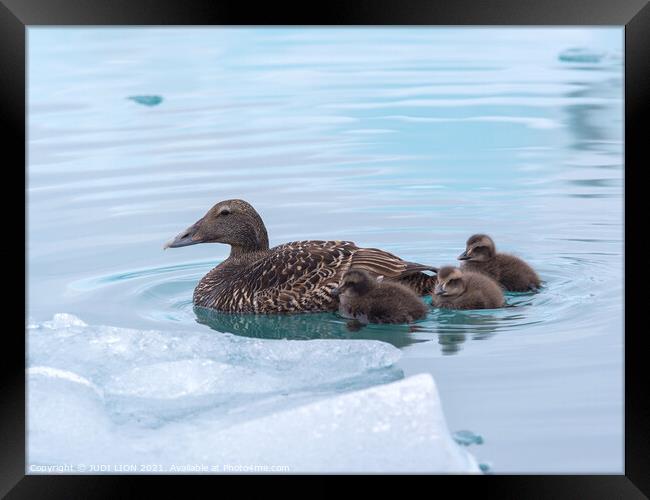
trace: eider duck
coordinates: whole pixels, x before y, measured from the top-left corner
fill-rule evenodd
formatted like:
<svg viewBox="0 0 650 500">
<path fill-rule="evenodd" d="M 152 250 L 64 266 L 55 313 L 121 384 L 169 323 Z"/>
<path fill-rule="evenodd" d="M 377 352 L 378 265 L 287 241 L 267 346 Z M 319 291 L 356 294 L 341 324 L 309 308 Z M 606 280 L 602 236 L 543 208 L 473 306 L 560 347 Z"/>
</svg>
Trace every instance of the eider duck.
<svg viewBox="0 0 650 500">
<path fill-rule="evenodd" d="M 277 313 L 335 311 L 338 307 L 338 301 L 332 292 L 338 285 L 342 276 L 350 267 L 361 268 L 375 276 L 382 275 L 410 286 L 417 294 L 424 295 L 429 294 L 435 283 L 435 276 L 430 276 L 421 271 L 437 271 L 435 267 L 405 261 L 388 252 L 373 248 L 359 248 L 351 241 L 297 241 L 269 248 L 268 235 L 261 217 L 248 202 L 237 199 L 218 202 L 198 221 L 166 244 L 164 248 L 175 248 L 202 243 L 222 243 L 232 246 L 229 257 L 206 274 L 194 289 L 193 302 L 195 306 L 208 308 L 223 312 L 250 313 Z"/>
<path fill-rule="evenodd" d="M 494 241 L 487 234 L 476 234 L 467 239 L 466 250 L 457 259 L 463 261 L 461 267 L 465 270 L 484 273 L 497 281 L 508 291 L 521 292 L 536 291 L 540 286 L 540 279 L 536 272 L 523 260 L 515 256 L 496 252 Z"/>
<path fill-rule="evenodd" d="M 439 308 L 454 309 L 491 309 L 503 307 L 505 302 L 502 289 L 497 282 L 485 274 L 473 272 L 450 266 L 445 266 L 438 271 L 437 282 L 432 295 L 432 306 Z"/>
<path fill-rule="evenodd" d="M 374 278 L 361 269 L 351 269 L 344 274 L 338 288 L 332 292 L 339 297 L 339 313 L 342 317 L 353 320 L 362 324 L 373 323 L 410 323 L 426 316 L 427 308 L 424 303 L 413 291 L 410 287 L 398 283 L 384 280 L 382 276 Z"/>
</svg>

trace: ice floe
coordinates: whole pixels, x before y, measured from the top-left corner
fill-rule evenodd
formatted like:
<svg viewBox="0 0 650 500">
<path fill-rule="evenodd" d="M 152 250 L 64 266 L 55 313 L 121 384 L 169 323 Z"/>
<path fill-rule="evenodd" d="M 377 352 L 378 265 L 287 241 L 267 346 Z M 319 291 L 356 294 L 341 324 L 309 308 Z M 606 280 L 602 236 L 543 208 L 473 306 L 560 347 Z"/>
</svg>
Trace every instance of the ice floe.
<svg viewBox="0 0 650 500">
<path fill-rule="evenodd" d="M 191 464 L 208 468 L 195 470 L 207 472 L 472 472 L 481 471 L 473 457 L 455 442 L 446 426 L 435 383 L 429 374 L 405 378 L 395 365 L 401 351 L 386 343 L 369 340 L 318 340 L 300 341 L 251 339 L 207 331 L 171 332 L 88 325 L 73 315 L 56 315 L 52 321 L 30 324 L 28 331 L 28 473 L 29 465 L 84 464 L 87 469 L 72 472 L 98 472 L 90 467 L 103 465 L 101 472 L 121 472 L 111 467 L 133 464 L 126 472 L 176 472 Z M 159 469 L 139 470 L 142 464 L 158 464 Z"/>
</svg>

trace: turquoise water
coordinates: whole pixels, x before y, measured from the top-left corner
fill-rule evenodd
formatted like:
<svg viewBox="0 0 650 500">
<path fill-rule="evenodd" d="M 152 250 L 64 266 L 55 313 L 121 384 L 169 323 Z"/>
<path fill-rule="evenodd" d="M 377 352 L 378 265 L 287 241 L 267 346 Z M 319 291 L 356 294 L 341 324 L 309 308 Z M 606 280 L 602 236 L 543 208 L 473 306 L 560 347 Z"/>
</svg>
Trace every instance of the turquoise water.
<svg viewBox="0 0 650 500">
<path fill-rule="evenodd" d="M 621 472 L 623 467 L 623 158 L 622 29 L 324 29 L 28 29 L 28 315 L 40 322 L 59 312 L 73 313 L 89 324 L 160 330 L 193 329 L 262 338 L 383 340 L 403 351 L 397 366 L 406 376 L 429 371 L 436 381 L 450 430 L 469 430 L 484 439 L 472 452 L 494 472 Z M 224 245 L 201 245 L 162 252 L 163 243 L 202 216 L 216 201 L 240 197 L 252 203 L 265 220 L 272 245 L 300 239 L 344 239 L 390 251 L 408 260 L 435 265 L 454 263 L 469 234 L 491 233 L 499 248 L 527 259 L 546 283 L 539 294 L 508 294 L 508 309 L 466 312 L 433 311 L 415 326 L 371 326 L 352 334 L 335 314 L 267 317 L 195 314 L 191 294 L 199 278 L 228 255 Z"/>
</svg>

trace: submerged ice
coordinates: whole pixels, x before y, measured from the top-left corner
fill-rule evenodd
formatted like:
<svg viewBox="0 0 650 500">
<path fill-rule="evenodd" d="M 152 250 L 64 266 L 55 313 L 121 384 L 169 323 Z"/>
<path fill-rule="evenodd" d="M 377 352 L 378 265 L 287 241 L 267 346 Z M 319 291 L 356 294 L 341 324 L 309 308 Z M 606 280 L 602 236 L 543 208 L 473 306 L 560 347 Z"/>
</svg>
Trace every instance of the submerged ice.
<svg viewBox="0 0 650 500">
<path fill-rule="evenodd" d="M 137 95 L 133 96 L 126 98 L 140 104 L 147 106 L 155 106 L 161 103 L 163 99 L 161 96 L 155 95 Z"/>
<path fill-rule="evenodd" d="M 434 381 L 428 374 L 407 378 L 394 366 L 401 352 L 387 343 L 369 340 L 319 340 L 301 341 L 250 339 L 208 331 L 170 332 L 87 325 L 73 315 L 55 315 L 52 321 L 28 326 L 28 464 L 97 463 L 161 464 L 167 467 L 182 463 L 282 465 L 292 471 L 479 471 L 476 461 L 455 443 L 445 424 Z"/>
<path fill-rule="evenodd" d="M 606 55 L 604 52 L 596 51 L 585 48 L 574 47 L 576 48 L 570 48 L 563 51 L 558 55 L 558 59 L 563 62 L 582 63 L 596 63 L 601 62 Z"/>
</svg>

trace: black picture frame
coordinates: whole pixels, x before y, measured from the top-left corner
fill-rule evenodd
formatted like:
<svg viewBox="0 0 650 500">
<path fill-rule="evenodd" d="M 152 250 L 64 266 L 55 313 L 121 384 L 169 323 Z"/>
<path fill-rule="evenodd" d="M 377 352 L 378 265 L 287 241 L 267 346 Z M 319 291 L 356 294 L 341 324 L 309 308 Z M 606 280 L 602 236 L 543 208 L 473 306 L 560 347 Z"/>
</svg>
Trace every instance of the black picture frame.
<svg viewBox="0 0 650 500">
<path fill-rule="evenodd" d="M 647 136 L 643 126 L 650 107 L 650 6 L 646 0 L 546 0 L 505 0 L 475 1 L 409 0 L 400 2 L 384 0 L 337 0 L 315 4 L 308 2 L 290 7 L 268 2 L 251 4 L 229 0 L 186 0 L 182 2 L 164 0 L 0 0 L 0 97 L 6 125 L 2 142 L 5 171 L 20 172 L 20 162 L 26 167 L 25 105 L 26 29 L 32 26 L 55 25 L 462 25 L 598 25 L 625 26 L 625 254 L 626 265 L 625 328 L 625 473 L 620 475 L 482 476 L 470 479 L 464 476 L 461 493 L 467 494 L 470 487 L 505 498 L 646 498 L 650 493 L 649 442 L 648 422 L 650 413 L 642 377 L 645 353 L 641 345 L 645 328 L 634 328 L 642 310 L 642 292 L 628 293 L 639 280 L 632 264 L 640 262 L 642 245 L 635 244 L 635 227 L 645 227 L 639 202 L 643 185 L 640 174 L 648 164 L 646 150 Z M 3 406 L 0 421 L 0 496 L 10 498 L 31 498 L 122 497 L 126 491 L 134 495 L 139 485 L 148 493 L 154 483 L 167 485 L 170 477 L 98 476 L 25 476 L 25 401 L 24 340 L 14 328 L 6 326 L 1 379 Z M 6 180 L 5 188 L 18 193 L 18 188 Z M 15 208 L 2 212 L 13 221 Z M 26 282 L 27 262 L 25 245 L 24 262 L 26 268 L 21 280 Z M 26 246 L 26 207 L 25 203 L 24 233 Z M 19 274 L 13 284 L 21 282 Z"/>
</svg>

